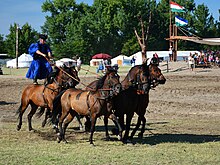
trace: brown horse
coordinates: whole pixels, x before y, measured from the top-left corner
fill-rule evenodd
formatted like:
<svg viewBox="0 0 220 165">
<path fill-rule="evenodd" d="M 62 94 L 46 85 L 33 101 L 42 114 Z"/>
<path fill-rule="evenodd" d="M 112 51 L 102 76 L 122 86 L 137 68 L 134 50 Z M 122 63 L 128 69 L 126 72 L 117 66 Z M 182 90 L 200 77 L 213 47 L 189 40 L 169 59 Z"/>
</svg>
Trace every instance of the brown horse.
<svg viewBox="0 0 220 165">
<path fill-rule="evenodd" d="M 98 81 L 95 91 L 89 90 L 73 89 L 69 89 L 65 91 L 62 95 L 60 99 L 60 103 L 61 109 L 55 108 L 52 114 L 52 121 L 56 120 L 57 115 L 59 114 L 59 131 L 58 142 L 62 141 L 63 139 L 66 143 L 67 142 L 65 138 L 65 132 L 68 125 L 76 115 L 78 115 L 89 116 L 89 117 L 91 121 L 91 128 L 90 133 L 91 131 L 89 142 L 90 140 L 90 144 L 93 144 L 93 134 L 95 130 L 95 126 L 97 118 L 98 117 L 102 115 L 107 116 L 109 116 L 109 112 L 107 108 L 107 104 L 108 100 L 112 98 L 112 96 L 116 95 L 120 92 L 121 88 L 121 85 L 119 81 L 119 76 L 114 72 L 109 72 L 107 71 L 105 75 Z M 63 122 L 65 118 L 66 118 L 69 113 L 71 116 L 68 121 L 67 119 L 64 126 L 63 127 Z M 54 103 L 59 103 L 59 101 L 55 100 L 54 99 Z"/>
<path fill-rule="evenodd" d="M 130 91 L 131 90 L 135 92 L 135 96 L 132 96 L 132 98 L 127 98 L 131 101 L 127 104 L 132 104 L 131 107 L 135 107 L 134 105 L 138 104 L 135 102 L 136 96 L 139 96 L 140 94 L 144 94 L 148 93 L 150 84 L 149 79 L 148 81 L 149 76 L 147 70 L 148 70 L 148 66 L 146 64 L 142 64 L 144 65 L 136 66 L 130 69 L 124 80 L 122 82 L 123 94 L 126 90 Z M 118 130 L 117 131 L 119 134 L 119 139 L 122 139 L 122 131 L 121 126 L 125 127 L 124 126 L 123 116 L 123 111 L 117 111 L 119 112 L 114 112 L 116 113 L 112 115 L 114 120 L 113 121 L 115 124 Z M 118 103 L 116 102 L 118 101 L 114 101 L 115 99 L 120 98 L 121 94 L 119 94 L 119 95 L 112 99 L 110 103 L 108 105 L 108 111 L 112 111 L 113 108 L 114 110 L 114 102 Z M 90 88 L 94 88 L 97 83 L 97 81 L 94 81 L 87 86 L 88 90 Z M 108 119 L 104 117 L 104 121 L 107 128 Z M 120 117 L 120 123 L 119 125 L 118 120 L 115 114 Z M 90 123 L 90 122 L 87 117 L 87 119 L 86 123 Z M 126 103 L 126 97 L 124 97 Z M 108 134 L 106 132 L 106 138 Z M 134 98 L 134 103 L 133 101 Z"/>
<path fill-rule="evenodd" d="M 27 86 L 23 91 L 22 94 L 20 107 L 18 108 L 17 113 L 19 116 L 19 122 L 17 126 L 17 130 L 21 130 L 22 121 L 22 117 L 25 111 L 29 105 L 31 105 L 31 109 L 28 115 L 28 125 L 29 131 L 33 130 L 31 122 L 31 120 L 37 109 L 39 107 L 43 108 L 40 110 L 43 111 L 46 107 L 49 111 L 53 110 L 53 101 L 55 97 L 56 96 L 64 89 L 71 87 L 75 87 L 79 82 L 80 80 L 78 76 L 78 72 L 75 69 L 75 67 L 70 68 L 65 66 L 63 68 L 59 68 L 55 67 L 56 72 L 51 73 L 55 75 L 53 77 L 49 76 L 47 80 L 47 83 L 43 85 L 36 85 L 32 84 Z M 45 121 L 42 123 L 46 122 L 47 117 L 48 119 L 47 113 L 45 117 Z"/>
<path fill-rule="evenodd" d="M 104 116 L 104 120 L 106 140 L 110 140 L 110 138 L 108 130 L 108 119 L 110 119 L 112 120 L 119 131 L 120 132 L 121 130 L 122 132 L 121 127 L 116 116 L 112 113 L 112 99 L 108 99 L 107 102 L 107 108 L 110 113 L 109 112 L 109 116 Z M 90 83 L 90 84 L 86 86 L 85 90 L 95 90 L 99 80 L 96 80 Z M 90 131 L 91 124 L 90 119 L 87 115 L 86 118 L 85 127 L 85 131 Z M 64 122 L 64 128 L 66 128 L 69 122 L 72 120 L 72 116 L 69 114 L 66 118 Z M 116 69 L 113 67 L 107 67 L 107 73 L 113 72 L 113 74 L 117 74 L 117 69 Z M 83 126 L 80 120 L 80 116 L 77 116 L 77 120 L 79 121 L 80 128 L 83 128 Z M 122 139 L 122 137 L 120 136 L 117 138 Z M 119 75 L 116 76 L 120 77 Z"/>
<path fill-rule="evenodd" d="M 115 115 L 120 118 L 119 119 L 120 124 L 123 128 L 125 127 L 125 133 L 123 138 L 123 142 L 127 143 L 129 133 L 131 120 L 135 112 L 138 116 L 138 120 L 137 124 L 130 137 L 132 139 L 135 133 L 139 127 L 142 121 L 143 123 L 141 131 L 139 134 L 140 137 L 142 137 L 145 130 L 146 119 L 145 118 L 146 109 L 148 105 L 149 101 L 149 90 L 155 87 L 159 84 L 164 84 L 166 80 L 157 65 L 151 64 L 149 65 L 145 64 L 141 64 L 143 65 L 136 66 L 131 69 L 125 78 L 121 83 L 125 90 L 121 91 L 117 96 L 113 98 L 113 108 L 115 111 Z M 143 72 L 146 77 L 145 79 L 141 79 L 139 74 L 137 73 L 142 72 Z M 124 114 L 126 114 L 126 127 L 124 125 Z M 136 77 L 134 82 L 130 81 L 130 77 Z M 138 72 L 136 71 L 134 70 L 138 70 Z"/>
</svg>

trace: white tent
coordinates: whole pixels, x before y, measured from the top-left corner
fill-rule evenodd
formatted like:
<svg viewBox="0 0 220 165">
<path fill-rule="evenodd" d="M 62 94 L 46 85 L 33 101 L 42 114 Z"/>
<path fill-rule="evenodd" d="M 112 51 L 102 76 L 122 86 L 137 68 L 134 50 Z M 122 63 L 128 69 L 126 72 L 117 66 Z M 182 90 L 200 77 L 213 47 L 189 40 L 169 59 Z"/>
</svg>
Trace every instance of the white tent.
<svg viewBox="0 0 220 165">
<path fill-rule="evenodd" d="M 33 61 L 33 57 L 29 54 L 25 54 L 25 53 L 21 55 L 18 57 L 18 67 L 20 68 L 24 68 L 29 67 L 32 61 Z M 6 62 L 6 67 L 13 68 L 17 67 L 16 66 L 16 58 L 11 60 L 10 60 Z"/>
<path fill-rule="evenodd" d="M 131 62 L 131 58 L 124 55 L 120 55 L 112 59 L 111 60 L 111 64 L 113 65 L 118 64 L 120 66 L 131 65 L 130 60 Z"/>
<path fill-rule="evenodd" d="M 65 64 L 65 65 L 69 67 L 74 66 L 76 66 L 77 62 L 75 60 L 68 58 L 63 58 L 55 62 L 57 66 L 61 66 Z"/>
<path fill-rule="evenodd" d="M 163 58 L 163 60 L 168 60 L 169 58 L 169 51 L 147 51 L 146 55 L 148 59 L 149 58 L 152 58 L 153 56 L 153 54 L 157 53 L 159 57 L 159 58 Z M 183 59 L 189 58 L 187 57 L 191 54 L 190 53 L 194 54 L 195 53 L 199 54 L 200 52 L 196 50 L 191 50 L 189 51 L 177 51 L 177 60 L 180 61 L 185 60 Z M 141 51 L 139 52 L 138 52 L 130 56 L 131 59 L 134 55 L 135 60 L 136 58 L 135 65 L 141 65 L 142 63 L 142 55 Z"/>
</svg>

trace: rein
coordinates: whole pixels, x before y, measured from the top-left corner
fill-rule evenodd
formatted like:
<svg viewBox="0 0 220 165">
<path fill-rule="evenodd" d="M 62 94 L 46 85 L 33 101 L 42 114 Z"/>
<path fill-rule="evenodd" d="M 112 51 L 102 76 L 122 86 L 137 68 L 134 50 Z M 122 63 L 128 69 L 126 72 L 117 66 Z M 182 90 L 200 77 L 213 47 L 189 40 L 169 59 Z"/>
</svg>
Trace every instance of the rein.
<svg viewBox="0 0 220 165">
<path fill-rule="evenodd" d="M 57 66 L 58 68 L 68 76 L 73 79 L 79 83 L 81 82 L 75 78 L 65 71 L 60 67 Z"/>
</svg>

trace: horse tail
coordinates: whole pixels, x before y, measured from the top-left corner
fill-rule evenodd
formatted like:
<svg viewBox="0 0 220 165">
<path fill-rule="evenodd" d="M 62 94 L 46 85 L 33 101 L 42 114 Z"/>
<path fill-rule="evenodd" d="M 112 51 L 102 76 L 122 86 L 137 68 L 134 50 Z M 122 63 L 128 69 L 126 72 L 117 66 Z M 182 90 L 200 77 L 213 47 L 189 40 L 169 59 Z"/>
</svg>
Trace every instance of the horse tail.
<svg viewBox="0 0 220 165">
<path fill-rule="evenodd" d="M 22 109 L 22 102 L 16 112 L 16 115 L 20 114 Z"/>
<path fill-rule="evenodd" d="M 66 90 L 61 91 L 54 99 L 53 102 L 53 107 L 51 121 L 52 124 L 55 124 L 57 120 L 58 115 L 61 113 L 61 98 L 63 94 Z"/>
<path fill-rule="evenodd" d="M 38 112 L 34 115 L 38 116 L 36 117 L 39 118 L 44 114 L 45 108 L 41 107 L 39 112 Z"/>
</svg>

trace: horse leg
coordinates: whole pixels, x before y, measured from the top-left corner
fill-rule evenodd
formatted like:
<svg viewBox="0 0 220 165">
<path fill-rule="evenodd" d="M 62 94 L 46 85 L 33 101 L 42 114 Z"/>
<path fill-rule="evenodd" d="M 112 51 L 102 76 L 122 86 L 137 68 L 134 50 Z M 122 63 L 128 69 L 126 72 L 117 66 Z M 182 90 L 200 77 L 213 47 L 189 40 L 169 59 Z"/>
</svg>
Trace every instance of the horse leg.
<svg viewBox="0 0 220 165">
<path fill-rule="evenodd" d="M 45 127 L 46 123 L 48 118 L 50 117 L 51 113 L 49 108 L 47 108 L 45 115 L 45 117 L 42 123 L 42 127 Z M 44 108 L 45 111 L 45 108 L 43 107 L 40 108 L 42 109 L 41 112 Z"/>
<path fill-rule="evenodd" d="M 79 130 L 84 131 L 85 131 L 85 129 L 81 121 L 80 117 L 76 112 L 76 115 L 75 115 L 79 124 Z"/>
<path fill-rule="evenodd" d="M 91 117 L 91 126 L 90 135 L 90 139 L 89 137 L 90 144 L 94 145 L 93 140 L 93 133 L 94 135 L 96 121 L 97 119 L 95 114 L 94 113 Z"/>
<path fill-rule="evenodd" d="M 28 115 L 28 125 L 29 131 L 33 130 L 31 120 L 36 111 L 38 107 L 39 106 L 34 105 L 36 104 L 31 104 L 31 110 Z"/>
<path fill-rule="evenodd" d="M 20 105 L 17 111 L 19 120 L 19 122 L 17 126 L 17 130 L 18 132 L 21 128 L 22 124 L 22 117 L 29 104 L 28 102 L 25 102 L 22 100 Z"/>
<path fill-rule="evenodd" d="M 114 114 L 109 115 L 111 116 L 111 118 L 118 130 L 118 140 L 122 140 L 122 131 L 123 131 L 121 126 L 117 118 Z"/>
<path fill-rule="evenodd" d="M 62 113 L 63 112 L 59 118 L 59 124 L 58 122 L 59 127 L 59 131 L 57 140 L 59 144 L 61 140 L 65 140 L 64 141 L 66 144 L 67 142 L 65 138 L 65 132 L 63 126 L 63 122 L 65 118 L 66 118 L 69 113 L 69 109 L 67 112 L 65 109 L 62 109 Z"/>
<path fill-rule="evenodd" d="M 110 138 L 108 130 L 108 116 L 105 115 L 104 118 L 104 122 L 106 134 L 106 140 L 110 140 Z"/>
<path fill-rule="evenodd" d="M 143 115 L 141 118 L 142 118 L 142 126 L 141 131 L 138 135 L 139 138 L 143 138 L 143 135 L 145 131 L 146 119 Z"/>
<path fill-rule="evenodd" d="M 69 124 L 73 119 L 76 115 L 77 113 L 76 112 L 71 110 L 69 114 L 67 116 L 64 121 L 63 127 L 64 135 Z"/>
<path fill-rule="evenodd" d="M 141 124 L 141 119 L 139 115 L 138 120 L 136 126 L 132 132 L 130 136 L 130 139 L 133 139 L 133 135 L 134 136 L 136 132 L 139 128 Z"/>
<path fill-rule="evenodd" d="M 85 126 L 85 131 L 88 132 L 91 130 L 91 122 L 90 117 L 86 116 L 85 115 L 86 119 Z"/>
<path fill-rule="evenodd" d="M 123 138 L 123 142 L 125 143 L 129 142 L 127 141 L 128 139 L 129 133 L 131 121 L 134 114 L 134 113 L 130 114 L 127 114 L 126 118 L 126 122 L 125 133 Z"/>
</svg>

